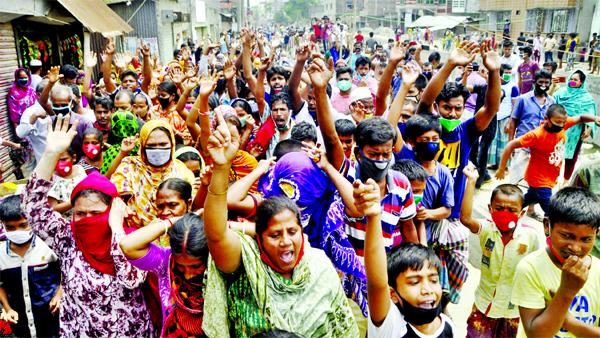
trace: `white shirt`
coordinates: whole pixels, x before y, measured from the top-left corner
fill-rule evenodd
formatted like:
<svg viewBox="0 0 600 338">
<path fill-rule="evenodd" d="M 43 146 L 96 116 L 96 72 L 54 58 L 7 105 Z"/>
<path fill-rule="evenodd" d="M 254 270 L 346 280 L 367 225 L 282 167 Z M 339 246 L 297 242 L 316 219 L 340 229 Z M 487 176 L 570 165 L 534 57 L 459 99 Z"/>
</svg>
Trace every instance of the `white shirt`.
<svg viewBox="0 0 600 338">
<path fill-rule="evenodd" d="M 515 54 L 511 54 L 509 58 L 505 57 L 504 53 L 503 52 L 501 59 L 501 63 L 504 64 L 508 64 L 512 66 L 511 75 L 512 75 L 511 82 L 518 83 L 518 66 L 523 62 L 519 56 Z"/>
<path fill-rule="evenodd" d="M 407 326 L 410 325 L 404 318 L 395 304 L 390 299 L 390 307 L 387 315 L 380 327 L 374 325 L 370 316 L 368 320 L 368 338 L 380 338 L 403 337 L 408 333 Z M 445 328 L 447 322 L 452 328 L 453 334 L 456 338 L 456 330 L 451 320 L 447 316 L 442 313 L 440 315 L 442 322 L 438 330 L 432 335 L 424 335 L 413 327 L 413 331 L 422 338 L 434 338 L 440 336 Z"/>
<path fill-rule="evenodd" d="M 32 87 L 35 91 L 37 86 L 42 80 L 42 78 L 41 76 L 36 74 L 32 74 L 31 77 L 30 87 Z"/>
<path fill-rule="evenodd" d="M 35 159 L 38 164 L 45 150 L 47 133 L 47 126 L 49 121 L 51 121 L 50 117 L 46 116 L 45 118 L 38 118 L 32 126 L 29 122 L 31 116 L 36 112 L 44 109 L 36 99 L 35 104 L 26 109 L 22 114 L 19 126 L 16 129 L 16 133 L 19 138 L 26 138 L 30 140 L 34 153 Z"/>
<path fill-rule="evenodd" d="M 533 48 L 534 52 L 536 50 L 540 50 L 543 44 L 543 41 L 541 37 L 535 37 L 534 39 Z"/>
</svg>

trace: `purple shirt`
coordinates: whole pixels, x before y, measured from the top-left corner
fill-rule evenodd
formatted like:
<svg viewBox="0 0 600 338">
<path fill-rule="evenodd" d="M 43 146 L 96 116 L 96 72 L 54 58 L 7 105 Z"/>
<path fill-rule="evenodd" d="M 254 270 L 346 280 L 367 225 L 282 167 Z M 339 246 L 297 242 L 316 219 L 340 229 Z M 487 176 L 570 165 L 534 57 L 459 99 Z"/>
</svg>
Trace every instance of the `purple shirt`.
<svg viewBox="0 0 600 338">
<path fill-rule="evenodd" d="M 165 313 L 171 301 L 171 290 L 169 278 L 169 265 L 171 254 L 171 248 L 162 247 L 151 243 L 147 254 L 139 259 L 129 261 L 131 265 L 139 269 L 151 272 L 157 275 L 159 284 L 159 292 L 161 300 L 163 315 L 163 326 L 166 319 Z"/>
<path fill-rule="evenodd" d="M 521 80 L 522 84 L 520 90 L 521 95 L 525 94 L 531 91 L 534 81 L 535 73 L 540 69 L 538 64 L 533 61 L 528 62 L 530 63 L 523 63 L 518 67 L 518 71 L 521 75 Z"/>
<path fill-rule="evenodd" d="M 467 85 L 473 86 L 478 85 L 483 85 L 487 84 L 486 80 L 476 72 L 473 72 L 468 76 L 467 81 Z M 474 110 L 475 110 L 477 98 L 477 94 L 473 93 L 471 93 L 465 104 L 465 109 L 467 109 L 476 113 Z"/>
</svg>

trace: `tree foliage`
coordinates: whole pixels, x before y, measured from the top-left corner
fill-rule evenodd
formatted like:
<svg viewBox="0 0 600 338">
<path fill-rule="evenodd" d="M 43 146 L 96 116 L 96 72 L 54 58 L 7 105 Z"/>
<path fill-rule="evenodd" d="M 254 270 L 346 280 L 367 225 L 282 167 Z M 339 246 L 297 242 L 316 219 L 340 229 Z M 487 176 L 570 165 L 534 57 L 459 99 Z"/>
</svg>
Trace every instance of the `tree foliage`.
<svg viewBox="0 0 600 338">
<path fill-rule="evenodd" d="M 305 20 L 310 20 L 309 15 L 309 7 L 311 6 L 320 4 L 320 0 L 289 0 L 288 2 L 283 4 L 283 7 L 285 14 L 290 21 Z"/>
</svg>

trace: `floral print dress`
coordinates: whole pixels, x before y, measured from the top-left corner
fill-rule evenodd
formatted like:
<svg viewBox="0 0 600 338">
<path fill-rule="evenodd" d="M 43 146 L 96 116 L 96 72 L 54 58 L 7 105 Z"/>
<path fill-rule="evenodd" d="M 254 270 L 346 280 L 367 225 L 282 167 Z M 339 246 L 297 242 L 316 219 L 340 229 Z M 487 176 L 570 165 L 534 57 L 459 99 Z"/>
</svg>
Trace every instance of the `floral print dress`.
<svg viewBox="0 0 600 338">
<path fill-rule="evenodd" d="M 21 208 L 33 232 L 42 239 L 59 256 L 63 289 L 60 313 L 60 337 L 152 337 L 152 322 L 141 288 L 147 273 L 132 266 L 124 256 L 118 245 L 125 233 L 112 234 L 111 254 L 114 260 L 116 275 L 103 274 L 92 267 L 77 246 L 69 223 L 50 207 L 46 198 L 54 182 L 43 180 L 34 172 L 22 196 Z"/>
</svg>

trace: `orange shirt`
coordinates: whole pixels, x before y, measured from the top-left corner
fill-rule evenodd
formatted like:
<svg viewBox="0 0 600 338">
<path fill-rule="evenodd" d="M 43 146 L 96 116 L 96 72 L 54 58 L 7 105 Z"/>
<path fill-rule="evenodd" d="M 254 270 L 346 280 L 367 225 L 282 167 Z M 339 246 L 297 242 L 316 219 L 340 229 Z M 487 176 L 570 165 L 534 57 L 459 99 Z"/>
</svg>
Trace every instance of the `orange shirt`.
<svg viewBox="0 0 600 338">
<path fill-rule="evenodd" d="M 174 105 L 166 111 L 162 109 L 159 103 L 153 107 L 152 112 L 152 118 L 166 119 L 172 127 L 180 133 L 185 134 L 189 134 L 187 127 L 186 122 L 177 111 L 175 105 Z"/>
<path fill-rule="evenodd" d="M 545 130 L 542 125 L 520 137 L 520 144 L 525 148 L 530 148 L 531 157 L 525 173 L 525 179 L 531 187 L 540 188 L 553 188 L 560 173 L 562 163 L 564 159 L 566 138 L 565 131 L 575 125 L 573 118 L 569 117 L 563 130 L 558 133 L 551 133 Z"/>
</svg>

